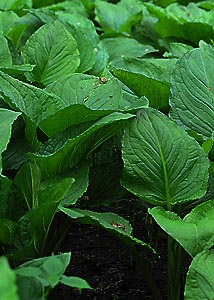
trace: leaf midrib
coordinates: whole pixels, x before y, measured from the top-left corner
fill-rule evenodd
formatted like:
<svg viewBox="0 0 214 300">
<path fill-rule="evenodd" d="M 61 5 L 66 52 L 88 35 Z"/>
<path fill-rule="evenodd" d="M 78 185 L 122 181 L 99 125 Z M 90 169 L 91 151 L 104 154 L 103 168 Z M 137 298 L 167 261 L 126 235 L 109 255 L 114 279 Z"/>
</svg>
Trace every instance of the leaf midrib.
<svg viewBox="0 0 214 300">
<path fill-rule="evenodd" d="M 157 141 L 157 145 L 159 149 L 161 158 L 162 166 L 163 166 L 164 178 L 165 193 L 166 197 L 166 202 L 168 210 L 172 211 L 171 210 L 171 199 L 169 186 L 169 182 L 167 172 L 166 162 L 164 157 L 161 145 L 159 142 L 159 140 L 155 129 L 151 120 L 150 121 L 150 122 L 154 132 L 156 141 Z"/>
</svg>

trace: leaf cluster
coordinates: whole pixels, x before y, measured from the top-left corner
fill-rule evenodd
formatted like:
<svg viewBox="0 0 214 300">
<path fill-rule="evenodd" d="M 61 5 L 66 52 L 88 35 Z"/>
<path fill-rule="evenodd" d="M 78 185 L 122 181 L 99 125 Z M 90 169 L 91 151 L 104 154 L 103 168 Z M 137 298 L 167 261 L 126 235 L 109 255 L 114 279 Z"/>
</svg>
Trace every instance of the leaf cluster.
<svg viewBox="0 0 214 300">
<path fill-rule="evenodd" d="M 111 212 L 103 213 L 94 211 L 93 207 L 122 200 L 129 193 L 136 197 L 141 205 L 149 207 L 148 212 L 154 220 L 169 236 L 169 289 L 168 300 L 179 299 L 180 270 L 183 266 L 181 257 L 176 255 L 176 249 L 184 249 L 192 258 L 186 280 L 184 300 L 195 299 L 196 294 L 201 299 L 213 299 L 213 224 L 213 174 L 214 86 L 213 58 L 214 10 L 213 3 L 208 1 L 197 2 L 166 0 L 157 0 L 145 2 L 139 0 L 101 1 L 7 0 L 0 3 L 0 183 L 0 270 L 4 275 L 4 279 L 0 284 L 0 300 L 17 299 L 36 300 L 47 299 L 48 292 L 59 283 L 80 289 L 91 288 L 83 279 L 62 275 L 70 261 L 70 253 L 58 254 L 60 244 L 68 230 L 72 230 L 72 220 L 88 224 L 95 224 L 104 228 L 122 240 L 136 257 L 136 243 L 156 253 L 151 246 L 133 236 L 131 222 Z M 147 281 L 151 288 L 154 299 L 162 299 L 149 274 Z M 171 280 L 177 264 L 179 266 L 175 282 Z"/>
</svg>

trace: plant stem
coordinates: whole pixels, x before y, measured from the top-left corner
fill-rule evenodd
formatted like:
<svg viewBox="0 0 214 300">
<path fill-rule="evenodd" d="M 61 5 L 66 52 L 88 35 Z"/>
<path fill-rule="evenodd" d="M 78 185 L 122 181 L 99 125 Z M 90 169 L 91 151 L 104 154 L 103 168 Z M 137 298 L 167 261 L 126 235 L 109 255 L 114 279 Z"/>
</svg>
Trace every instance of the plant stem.
<svg viewBox="0 0 214 300">
<path fill-rule="evenodd" d="M 183 268 L 184 251 L 180 244 L 170 236 L 168 236 L 168 296 L 167 300 L 180 300 L 181 279 L 181 276 Z"/>
<path fill-rule="evenodd" d="M 138 266 L 139 267 L 141 268 L 143 279 L 145 280 L 149 287 L 154 300 L 163 300 L 160 291 L 156 285 L 156 284 L 153 277 L 151 267 L 149 263 L 149 262 L 146 261 L 143 256 L 139 254 L 134 245 L 126 241 L 126 239 L 121 239 L 122 241 L 132 254 L 132 255 Z"/>
</svg>

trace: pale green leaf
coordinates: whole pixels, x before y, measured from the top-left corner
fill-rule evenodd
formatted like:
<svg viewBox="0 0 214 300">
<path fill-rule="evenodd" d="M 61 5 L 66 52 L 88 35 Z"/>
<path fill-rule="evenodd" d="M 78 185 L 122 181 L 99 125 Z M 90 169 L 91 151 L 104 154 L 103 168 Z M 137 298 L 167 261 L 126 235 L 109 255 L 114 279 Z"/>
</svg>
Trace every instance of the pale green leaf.
<svg viewBox="0 0 214 300">
<path fill-rule="evenodd" d="M 213 217 L 214 211 L 214 201 L 210 200 L 201 204 L 197 206 L 187 215 L 182 219 L 176 214 L 172 212 L 166 211 L 162 208 L 157 207 L 149 210 L 149 212 L 153 217 L 160 227 L 181 244 L 184 249 L 193 257 L 197 255 L 200 252 L 208 249 L 214 245 L 214 235 L 213 237 L 214 223 Z"/>
<path fill-rule="evenodd" d="M 4 12 L 5 11 L 0 11 L 0 32 L 5 36 L 6 36 L 8 32 L 13 26 L 15 22 L 16 21 L 18 20 L 18 16 L 12 11 L 8 11 Z"/>
<path fill-rule="evenodd" d="M 32 6 L 32 0 L 1 0 L 0 6 L 0 10 L 10 10 L 14 9 L 29 8 Z"/>
<path fill-rule="evenodd" d="M 60 280 L 61 283 L 68 286 L 75 288 L 77 288 L 80 292 L 83 289 L 92 289 L 89 285 L 84 279 L 77 277 L 72 276 L 68 277 L 69 276 L 62 275 L 61 279 Z"/>
<path fill-rule="evenodd" d="M 38 281 L 42 284 L 43 287 L 47 287 L 49 286 L 53 288 L 56 284 L 58 284 L 66 268 L 69 264 L 71 256 L 71 253 L 61 253 L 63 254 L 49 256 L 31 260 L 21 265 L 15 270 L 16 274 L 20 277 L 26 277 L 30 278 L 32 277 L 36 277 Z"/>
<path fill-rule="evenodd" d="M 0 273 L 4 276 L 1 276 L 0 287 L 0 300 L 7 300 L 5 299 L 12 300 L 19 300 L 18 294 L 17 293 L 16 278 L 15 274 L 11 269 L 5 257 L 0 257 Z"/>
<path fill-rule="evenodd" d="M 193 260 L 190 266 L 187 274 L 186 281 L 184 299 L 187 300 L 214 300 L 214 284 L 213 286 L 214 278 L 214 250 L 206 250 L 198 254 Z"/>
</svg>

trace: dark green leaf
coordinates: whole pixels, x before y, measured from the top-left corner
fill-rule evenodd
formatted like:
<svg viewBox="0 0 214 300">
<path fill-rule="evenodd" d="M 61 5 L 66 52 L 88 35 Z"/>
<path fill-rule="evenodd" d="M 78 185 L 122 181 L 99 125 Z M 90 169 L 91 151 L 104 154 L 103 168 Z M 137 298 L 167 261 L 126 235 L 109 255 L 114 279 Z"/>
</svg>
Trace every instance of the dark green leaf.
<svg viewBox="0 0 214 300">
<path fill-rule="evenodd" d="M 41 178 L 41 174 L 39 169 L 37 165 L 33 162 L 31 161 L 27 161 L 21 168 L 18 172 L 14 180 L 14 181 L 19 188 L 23 195 L 27 204 L 29 209 L 33 208 L 37 206 L 38 206 L 38 196 L 37 194 L 40 186 Z"/>
<path fill-rule="evenodd" d="M 172 108 L 171 117 L 179 123 L 183 124 L 187 128 L 193 130 L 207 138 L 211 137 L 213 135 L 214 127 L 214 107 L 213 103 L 214 95 L 214 74 L 212 70 L 214 51 L 214 47 L 213 47 L 202 42 L 200 44 L 200 48 L 194 49 L 188 52 L 180 59 L 178 61 L 175 68 L 172 79 L 172 86 L 170 104 Z"/>
<path fill-rule="evenodd" d="M 112 69 L 113 67 L 112 73 L 132 90 L 138 97 L 145 96 L 147 97 L 152 107 L 159 109 L 167 106 L 170 92 L 170 84 L 171 74 L 173 70 L 175 63 L 175 59 L 125 59 L 123 61 L 113 64 Z"/>
<path fill-rule="evenodd" d="M 7 145 L 10 139 L 11 133 L 11 128 L 13 123 L 17 118 L 17 117 L 21 114 L 10 110 L 5 110 L 7 109 L 0 108 L 0 176 L 2 171 L 2 166 L 1 155 L 4 150 L 6 150 Z"/>
<path fill-rule="evenodd" d="M 94 224 L 99 225 L 110 231 L 118 236 L 118 237 L 126 239 L 129 242 L 127 243 L 131 243 L 136 242 L 134 243 L 139 244 L 144 247 L 145 247 L 154 253 L 155 253 L 154 249 L 153 249 L 147 244 L 138 239 L 134 238 L 132 235 L 132 227 L 130 223 L 126 220 L 118 215 L 113 213 L 100 213 L 87 210 L 71 209 L 60 207 L 60 210 L 70 217 L 74 219 L 80 219 L 81 222 L 88 224 Z"/>
<path fill-rule="evenodd" d="M 37 126 L 40 122 L 64 107 L 63 102 L 58 98 L 51 95 L 40 89 L 17 80 L 6 74 L 0 71 L 0 92 L 5 96 L 5 102 L 15 109 L 22 112 L 31 119 Z"/>
<path fill-rule="evenodd" d="M 134 116 L 130 114 L 114 113 L 109 115 L 102 118 L 96 122 L 88 129 L 82 133 L 75 137 L 66 139 L 65 141 L 53 140 L 48 141 L 41 149 L 37 154 L 29 154 L 29 157 L 34 160 L 38 165 L 44 177 L 45 176 L 54 176 L 60 173 L 64 172 L 69 168 L 76 166 L 86 155 L 90 153 L 95 149 L 103 142 L 112 136 L 124 127 L 126 121 Z"/>
<path fill-rule="evenodd" d="M 180 203 L 202 197 L 205 193 L 207 188 L 209 162 L 203 150 L 196 141 L 192 138 L 176 124 L 170 120 L 163 114 L 153 109 L 148 108 L 140 111 L 135 119 L 130 120 L 126 128 L 123 143 L 123 158 L 125 166 L 122 183 L 128 190 L 153 204 L 160 205 L 167 205 L 169 209 L 174 204 L 178 202 Z"/>
<path fill-rule="evenodd" d="M 13 239 L 16 227 L 16 223 L 8 219 L 0 219 L 0 242 L 6 244 L 10 244 Z"/>
</svg>

